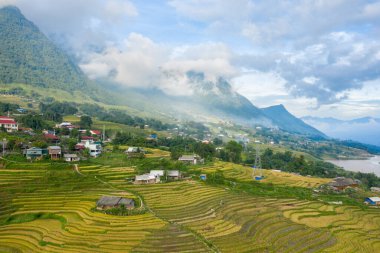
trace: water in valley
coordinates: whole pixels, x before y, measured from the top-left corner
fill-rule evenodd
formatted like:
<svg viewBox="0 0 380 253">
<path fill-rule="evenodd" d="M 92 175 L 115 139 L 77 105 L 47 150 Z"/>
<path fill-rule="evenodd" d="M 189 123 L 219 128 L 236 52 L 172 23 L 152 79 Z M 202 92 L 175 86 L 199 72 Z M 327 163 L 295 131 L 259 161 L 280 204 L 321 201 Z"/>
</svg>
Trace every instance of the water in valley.
<svg viewBox="0 0 380 253">
<path fill-rule="evenodd" d="M 369 159 L 365 160 L 328 160 L 328 162 L 330 162 L 346 170 L 351 171 L 367 173 L 374 173 L 378 176 L 380 176 L 380 156 L 374 156 Z"/>
</svg>

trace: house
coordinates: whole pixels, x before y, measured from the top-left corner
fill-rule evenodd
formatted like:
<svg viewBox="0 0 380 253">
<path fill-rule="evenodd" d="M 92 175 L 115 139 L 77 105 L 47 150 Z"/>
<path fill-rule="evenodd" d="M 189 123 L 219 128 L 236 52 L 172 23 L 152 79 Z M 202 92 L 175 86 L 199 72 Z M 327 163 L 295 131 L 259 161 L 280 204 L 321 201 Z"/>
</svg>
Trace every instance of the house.
<svg viewBox="0 0 380 253">
<path fill-rule="evenodd" d="M 18 130 L 18 125 L 16 121 L 12 118 L 4 116 L 0 116 L 0 128 L 5 128 L 7 132 L 17 132 Z"/>
<path fill-rule="evenodd" d="M 81 136 L 81 141 L 85 141 L 89 140 L 90 141 L 94 141 L 94 137 L 90 136 Z"/>
<path fill-rule="evenodd" d="M 132 199 L 120 197 L 112 196 L 103 196 L 97 201 L 96 205 L 98 210 L 105 210 L 113 208 L 117 208 L 123 206 L 128 209 L 133 209 L 135 206 L 135 201 Z"/>
<path fill-rule="evenodd" d="M 25 154 L 27 159 L 41 159 L 43 156 L 48 154 L 48 150 L 44 148 L 33 147 L 25 150 Z"/>
<path fill-rule="evenodd" d="M 205 181 L 207 179 L 207 175 L 205 174 L 201 174 L 200 177 L 201 180 Z"/>
<path fill-rule="evenodd" d="M 55 144 L 59 143 L 60 139 L 59 137 L 53 134 L 49 133 L 45 133 L 44 136 L 45 140 L 51 143 L 55 143 Z"/>
<path fill-rule="evenodd" d="M 150 140 L 157 140 L 158 137 L 157 134 L 153 133 L 154 134 L 151 134 L 145 139 Z"/>
<path fill-rule="evenodd" d="M 158 182 L 156 176 L 149 174 L 145 174 L 141 175 L 136 175 L 135 178 L 134 184 L 154 184 Z"/>
<path fill-rule="evenodd" d="M 22 108 L 17 108 L 19 109 L 15 109 L 20 113 L 25 113 L 28 111 L 26 109 Z"/>
<path fill-rule="evenodd" d="M 156 183 L 159 182 L 160 182 L 160 178 L 164 176 L 165 173 L 164 170 L 151 170 L 149 174 L 152 176 L 154 176 L 156 179 Z"/>
<path fill-rule="evenodd" d="M 380 206 L 380 198 L 378 197 L 370 197 L 365 199 L 365 203 L 369 205 L 373 205 Z"/>
<path fill-rule="evenodd" d="M 80 151 L 85 149 L 86 148 L 84 144 L 82 143 L 77 143 L 75 146 L 75 151 Z"/>
<path fill-rule="evenodd" d="M 129 147 L 125 152 L 129 158 L 136 157 L 144 157 L 144 153 L 145 153 L 144 149 L 137 147 Z"/>
<path fill-rule="evenodd" d="M 72 128 L 73 127 L 72 123 L 68 122 L 63 122 L 61 123 L 56 125 L 56 127 L 61 128 Z"/>
<path fill-rule="evenodd" d="M 178 170 L 170 170 L 168 171 L 167 172 L 167 178 L 170 180 L 179 180 L 181 177 L 182 176 L 180 171 Z"/>
<path fill-rule="evenodd" d="M 102 152 L 102 148 L 99 142 L 95 142 L 91 140 L 82 141 L 82 142 L 75 145 L 75 149 L 78 150 L 82 150 L 86 148 L 88 148 L 90 153 L 90 156 L 93 157 L 98 157 Z"/>
<path fill-rule="evenodd" d="M 48 148 L 48 152 L 50 156 L 50 158 L 54 160 L 54 159 L 58 159 L 60 158 L 62 153 L 61 148 L 62 147 L 56 146 L 49 146 Z"/>
<path fill-rule="evenodd" d="M 101 136 L 101 131 L 99 130 L 90 130 L 90 134 L 92 135 Z"/>
<path fill-rule="evenodd" d="M 181 161 L 187 163 L 196 165 L 197 164 L 202 163 L 205 161 L 198 156 L 194 154 L 195 155 L 183 155 L 180 157 L 179 157 L 178 161 Z"/>
<path fill-rule="evenodd" d="M 335 190 L 341 191 L 347 189 L 345 188 L 351 187 L 355 188 L 359 186 L 359 182 L 360 181 L 349 178 L 341 177 L 336 177 L 332 182 L 328 183 L 328 187 L 329 186 Z"/>
<path fill-rule="evenodd" d="M 77 154 L 64 154 L 64 158 L 66 162 L 75 162 L 80 161 L 80 159 Z"/>
<path fill-rule="evenodd" d="M 380 187 L 372 187 L 369 189 L 373 192 L 380 192 Z"/>
<path fill-rule="evenodd" d="M 164 170 L 151 170 L 149 174 L 152 175 L 154 175 L 156 177 L 163 177 L 165 173 Z"/>
</svg>

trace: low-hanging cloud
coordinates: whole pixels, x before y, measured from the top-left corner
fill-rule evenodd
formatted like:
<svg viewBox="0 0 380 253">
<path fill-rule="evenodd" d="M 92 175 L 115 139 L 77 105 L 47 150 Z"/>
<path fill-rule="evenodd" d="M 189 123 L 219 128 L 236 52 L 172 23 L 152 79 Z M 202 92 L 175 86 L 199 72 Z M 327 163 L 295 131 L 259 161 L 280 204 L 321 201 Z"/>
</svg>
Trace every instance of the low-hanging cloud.
<svg viewBox="0 0 380 253">
<path fill-rule="evenodd" d="M 229 62 L 230 52 L 226 46 L 220 43 L 207 43 L 195 45 L 188 45 L 172 48 L 158 44 L 140 34 L 132 33 L 124 41 L 121 45 L 110 45 L 103 52 L 89 54 L 83 61 L 80 66 L 89 77 L 94 79 L 101 78 L 109 78 L 116 82 L 128 87 L 149 88 L 157 88 L 171 95 L 192 95 L 195 89 L 186 74 L 190 71 L 200 72 L 204 73 L 206 80 L 213 81 L 220 77 L 228 78 L 236 73 L 235 69 Z"/>
</svg>

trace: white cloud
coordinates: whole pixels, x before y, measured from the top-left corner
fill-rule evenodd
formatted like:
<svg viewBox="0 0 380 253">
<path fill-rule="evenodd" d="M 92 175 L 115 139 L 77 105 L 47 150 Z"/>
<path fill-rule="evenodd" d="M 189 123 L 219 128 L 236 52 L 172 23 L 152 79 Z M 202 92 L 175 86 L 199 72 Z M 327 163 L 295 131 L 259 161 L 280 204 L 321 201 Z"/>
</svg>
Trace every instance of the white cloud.
<svg viewBox="0 0 380 253">
<path fill-rule="evenodd" d="M 191 95 L 194 88 L 190 82 L 186 74 L 190 71 L 200 72 L 204 73 L 206 80 L 214 81 L 220 77 L 228 78 L 235 74 L 235 70 L 229 61 L 230 54 L 228 48 L 220 43 L 209 43 L 194 45 L 188 45 L 172 48 L 158 44 L 140 34 L 131 33 L 121 46 L 109 45 L 105 51 L 88 55 L 80 66 L 88 76 L 95 79 L 107 77 L 123 85 L 130 87 L 138 87 L 143 88 L 156 87 L 171 95 Z"/>
<path fill-rule="evenodd" d="M 267 73 L 256 71 L 247 71 L 232 80 L 231 81 L 234 89 L 248 98 L 253 101 L 257 99 L 262 97 L 266 97 L 281 96 L 288 95 L 288 92 L 285 86 L 286 81 L 279 76 L 275 73 L 271 72 Z"/>
</svg>

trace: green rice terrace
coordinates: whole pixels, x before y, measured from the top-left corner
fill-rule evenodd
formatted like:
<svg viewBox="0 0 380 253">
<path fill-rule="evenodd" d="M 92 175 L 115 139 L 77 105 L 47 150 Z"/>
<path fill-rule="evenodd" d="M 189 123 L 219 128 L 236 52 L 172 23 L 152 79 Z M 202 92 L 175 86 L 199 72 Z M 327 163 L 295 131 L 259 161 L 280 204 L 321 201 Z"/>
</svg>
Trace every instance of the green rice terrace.
<svg viewBox="0 0 380 253">
<path fill-rule="evenodd" d="M 193 179 L 175 182 L 146 185 L 134 185 L 125 180 L 137 174 L 135 167 L 105 166 L 101 164 L 80 164 L 78 169 L 71 165 L 56 163 L 20 163 L 10 163 L 0 170 L 0 252 L 176 252 L 380 252 L 380 209 L 371 209 L 355 205 L 333 205 L 323 201 L 304 199 L 296 197 L 276 197 L 272 194 L 267 196 L 249 191 L 236 191 L 224 185 L 210 184 Z M 136 202 L 136 209 L 146 210 L 138 214 L 123 216 L 110 215 L 95 211 L 96 202 L 102 195 L 113 195 L 134 198 Z M 306 191 L 319 184 L 325 183 L 326 179 L 311 178 L 285 174 L 280 176 L 275 173 L 266 171 L 267 178 L 261 184 L 283 185 Z M 228 178 L 235 178 L 237 183 L 247 183 L 251 175 L 247 167 L 220 162 L 200 168 L 201 173 L 220 171 Z"/>
</svg>

